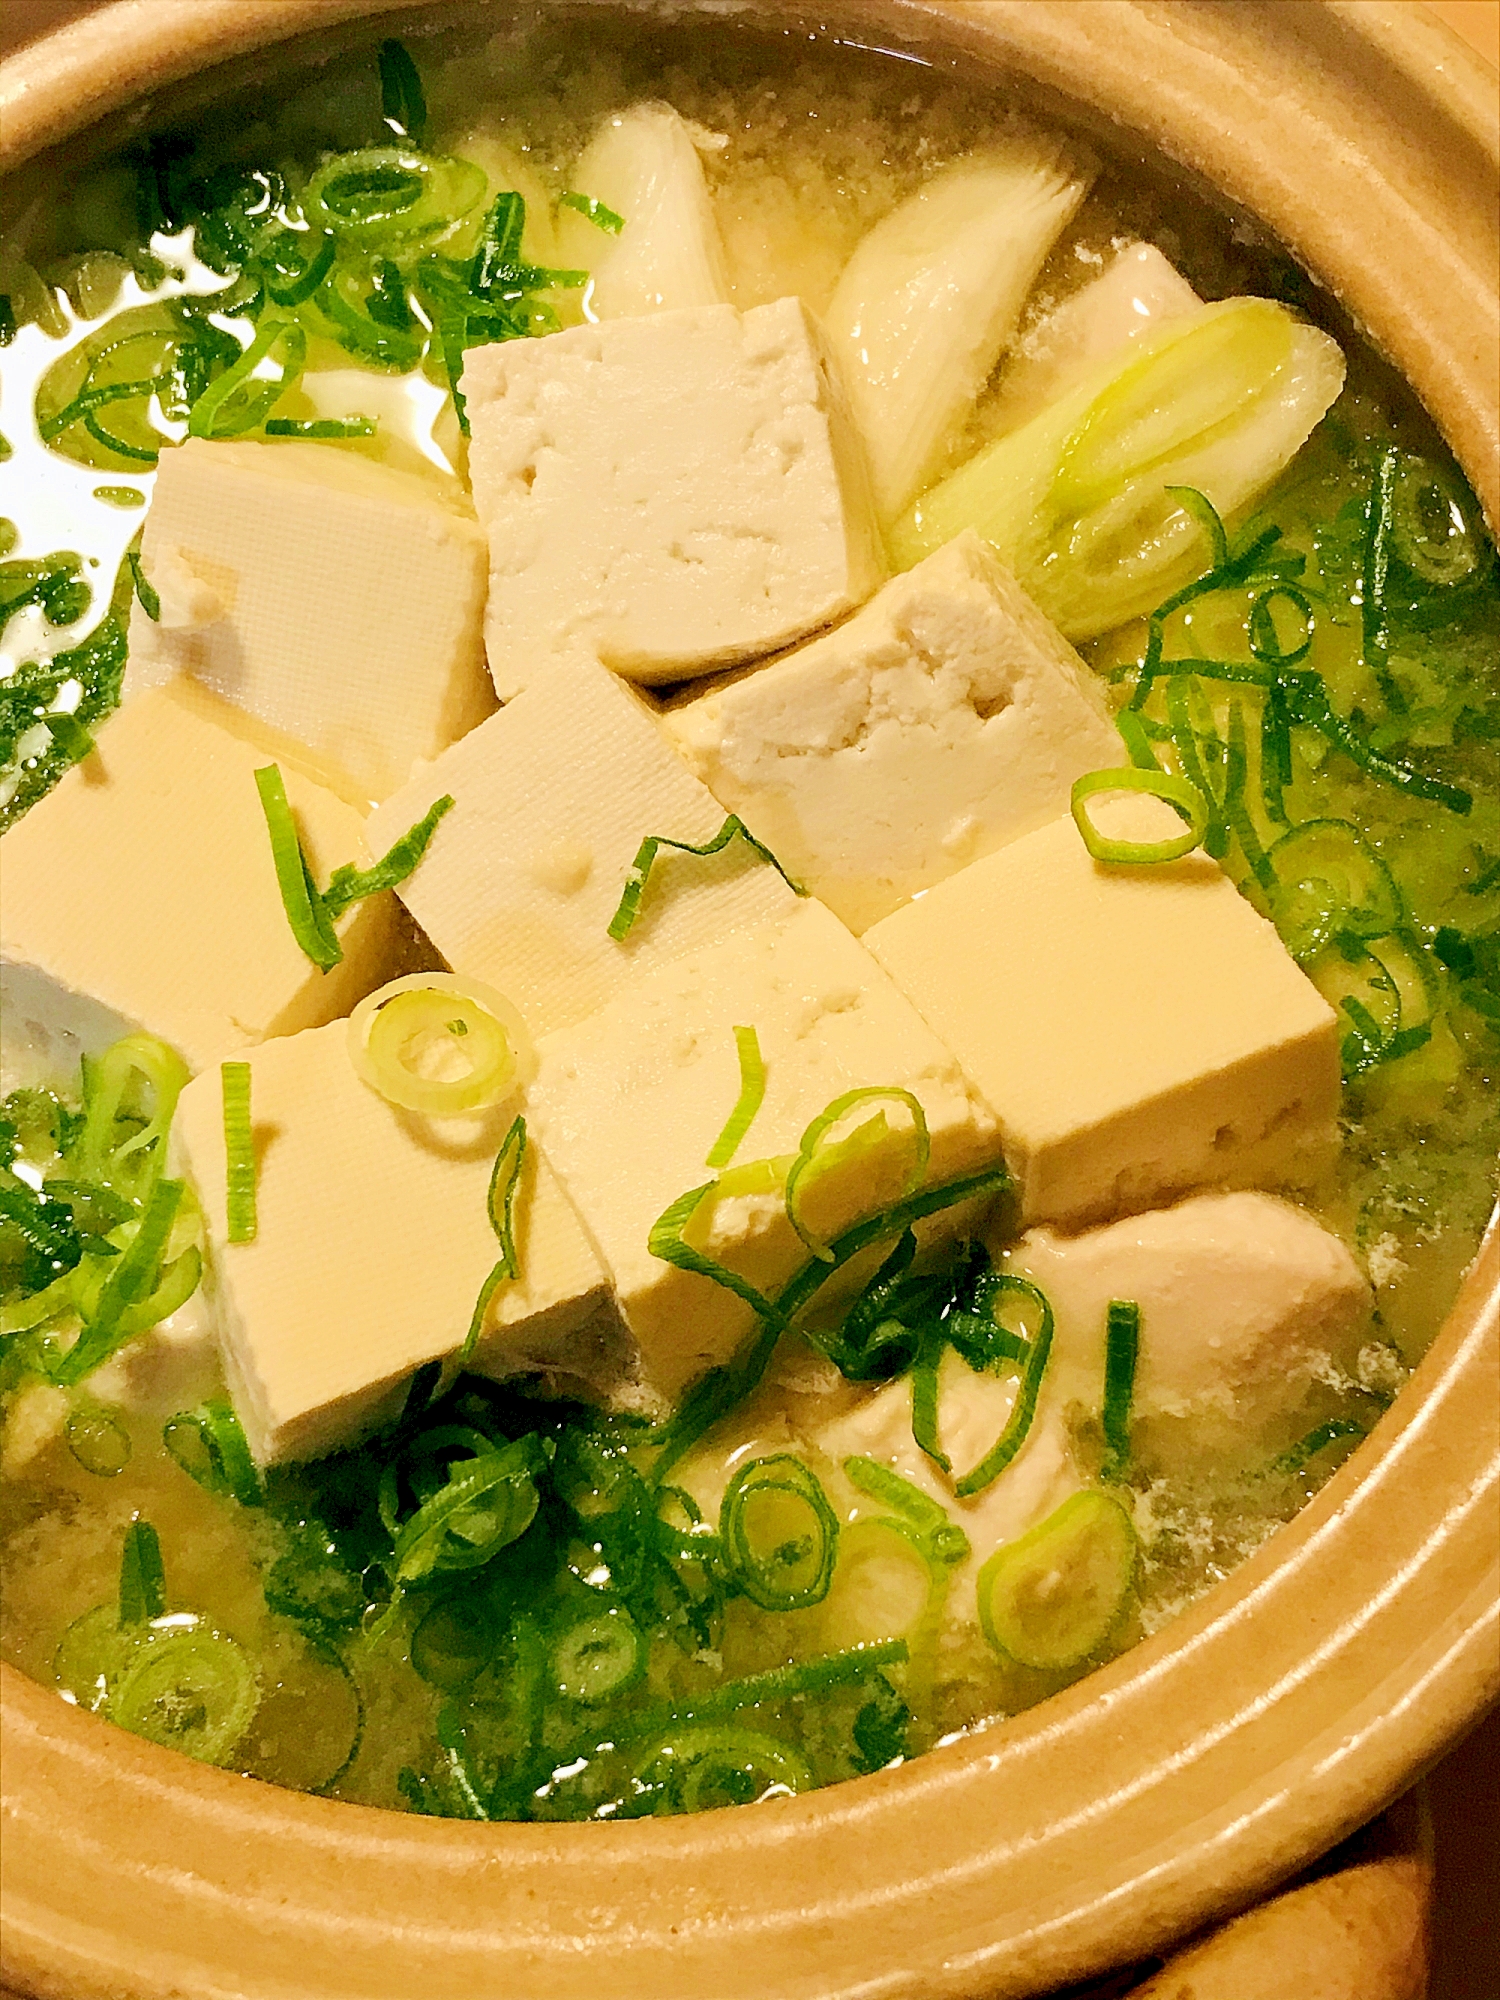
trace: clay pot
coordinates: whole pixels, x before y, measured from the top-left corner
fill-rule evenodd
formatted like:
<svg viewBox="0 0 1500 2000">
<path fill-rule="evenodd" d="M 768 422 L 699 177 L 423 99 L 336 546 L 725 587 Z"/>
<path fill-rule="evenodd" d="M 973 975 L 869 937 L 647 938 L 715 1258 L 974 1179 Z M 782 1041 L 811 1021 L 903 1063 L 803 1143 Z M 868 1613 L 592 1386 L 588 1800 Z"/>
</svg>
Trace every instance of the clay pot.
<svg viewBox="0 0 1500 2000">
<path fill-rule="evenodd" d="M 1494 1228 L 1449 1320 L 1398 1406 L 1295 1523 L 1157 1638 L 1040 1708 L 898 1770 L 770 1807 L 622 1826 L 475 1826 L 397 1816 L 296 1795 L 188 1763 L 89 1716 L 6 1670 L 4 1733 L 5 1974 L 19 1987 L 67 2000 L 230 1993 L 267 2000 L 474 2000 L 501 1993 L 561 2000 L 803 2000 L 836 1995 L 1030 1996 L 1141 1957 L 1257 1900 L 1383 1808 L 1473 1723 L 1498 1686 L 1495 1481 L 1500 1471 L 1500 1235 Z M 1152 0 L 826 0 L 816 15 L 859 42 L 914 49 L 977 74 L 1013 72 L 1038 81 L 1123 147 L 1160 148 L 1221 197 L 1265 220 L 1414 383 L 1496 521 L 1500 516 L 1500 358 L 1497 354 L 1494 83 L 1482 65 L 1428 17 L 1377 0 L 1240 0 L 1232 7 Z M 11 61 L 0 77 L 1 156 L 14 165 L 103 121 L 125 130 L 226 62 L 233 77 L 267 44 L 392 10 L 393 0 L 123 0 Z M 757 0 L 754 12 L 802 27 L 796 6 Z M 67 147 L 33 169 L 56 173 Z"/>
</svg>

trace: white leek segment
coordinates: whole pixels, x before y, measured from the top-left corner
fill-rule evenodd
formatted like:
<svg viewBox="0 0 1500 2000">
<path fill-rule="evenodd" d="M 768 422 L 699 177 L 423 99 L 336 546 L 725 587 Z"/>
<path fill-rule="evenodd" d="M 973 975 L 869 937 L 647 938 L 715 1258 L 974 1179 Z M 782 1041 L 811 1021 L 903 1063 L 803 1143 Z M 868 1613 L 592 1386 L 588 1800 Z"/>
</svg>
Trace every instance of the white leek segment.
<svg viewBox="0 0 1500 2000">
<path fill-rule="evenodd" d="M 535 1054 L 521 1018 L 511 1003 L 487 984 L 446 973 L 431 972 L 397 978 L 360 1001 L 348 1020 L 350 1062 L 364 1082 L 395 1106 L 443 1118 L 494 1106 L 518 1092 L 535 1074 Z"/>
<path fill-rule="evenodd" d="M 1186 279 L 1154 245 L 1136 241 L 1118 252 L 1101 272 L 1031 327 L 1005 362 L 997 387 L 994 412 L 997 431 L 1016 429 L 1077 383 L 1091 367 L 1157 330 L 1166 321 L 1194 311 L 1203 303 Z"/>
<path fill-rule="evenodd" d="M 966 157 L 940 173 L 874 227 L 857 246 L 838 283 L 826 317 L 831 343 L 867 446 L 881 518 L 894 518 L 938 468 L 943 447 L 988 378 L 1017 323 L 1024 300 L 1054 242 L 1079 206 L 1089 183 L 1057 149 L 1019 143 Z"/>
<path fill-rule="evenodd" d="M 616 236 L 566 207 L 558 213 L 559 251 L 568 265 L 587 269 L 594 274 L 586 308 L 598 319 L 635 316 L 668 309 L 697 307 L 730 302 L 723 252 L 693 128 L 668 104 L 644 101 L 604 120 L 572 170 L 571 189 L 601 202 L 625 223 Z"/>
<path fill-rule="evenodd" d="M 1334 340 L 1273 302 L 1242 297 L 1200 307 L 1106 361 L 1028 423 L 989 446 L 920 499 L 890 532 L 893 559 L 906 568 L 970 527 L 990 543 L 1039 605 L 1070 640 L 1087 639 L 1148 611 L 1205 567 L 1202 528 L 1165 489 L 1183 485 L 1203 492 L 1223 517 L 1232 517 L 1260 495 L 1290 461 L 1338 395 L 1344 380 L 1344 359 Z"/>
</svg>

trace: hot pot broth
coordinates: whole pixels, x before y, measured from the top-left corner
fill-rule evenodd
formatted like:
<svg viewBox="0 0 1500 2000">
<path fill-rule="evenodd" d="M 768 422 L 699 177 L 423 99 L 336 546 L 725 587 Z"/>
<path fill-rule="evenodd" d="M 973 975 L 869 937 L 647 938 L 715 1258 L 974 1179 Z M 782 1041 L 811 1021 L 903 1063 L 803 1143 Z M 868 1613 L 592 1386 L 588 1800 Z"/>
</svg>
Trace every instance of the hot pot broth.
<svg viewBox="0 0 1500 2000">
<path fill-rule="evenodd" d="M 1374 1423 L 1432 1339 L 1493 1200 L 1500 842 L 1493 665 L 1500 613 L 1494 558 L 1465 485 L 1409 395 L 1341 330 L 1350 377 L 1333 409 L 1217 554 L 1205 528 L 1199 593 L 1083 642 L 1137 748 L 1211 801 L 1204 839 L 1341 1010 L 1341 1153 L 1296 1200 L 1359 1257 L 1374 1297 L 1286 1395 L 1178 1413 L 1107 1389 L 1038 1376 L 1035 1429 L 988 1491 L 1008 1494 L 1045 1442 L 1061 1470 L 1003 1524 L 977 1584 L 978 1513 L 861 1423 L 887 1379 L 934 1450 L 954 1394 L 987 1393 L 985 1444 L 1007 1435 L 1041 1336 L 1042 1300 L 1019 1283 L 997 1295 L 978 1252 L 954 1246 L 906 1269 L 891 1225 L 803 1337 L 783 1339 L 760 1382 L 720 1374 L 667 1426 L 467 1375 L 444 1389 L 423 1371 L 398 1422 L 360 1449 L 257 1472 L 204 1347 L 144 1333 L 93 1374 L 67 1366 L 78 1310 L 30 1325 L 52 1265 L 23 1189 L 61 1180 L 42 1222 L 128 1247 L 151 1192 L 151 1152 L 127 1174 L 116 1157 L 153 1107 L 136 1079 L 88 1154 L 75 1079 L 6 1103 L 19 1168 L 5 1216 L 5 1656 L 74 1700 L 229 1768 L 350 1799 L 474 1817 L 603 1817 L 731 1803 L 853 1776 L 1040 1700 L 1165 1622 L 1292 1515 Z M 578 323 L 581 288 L 544 282 L 562 249 L 540 226 L 602 116 L 659 97 L 714 137 L 703 152 L 735 306 L 751 310 L 794 293 L 826 312 L 850 253 L 884 214 L 1016 115 L 992 96 L 839 48 L 785 54 L 685 33 L 662 46 L 415 46 L 431 150 L 484 165 L 487 195 L 442 254 L 462 271 L 496 193 L 523 186 L 530 226 L 507 334 Z M 410 134 L 421 113 L 403 63 L 342 65 L 226 140 L 207 131 L 100 174 L 37 226 L 27 257 L 80 296 L 41 295 L 48 336 L 24 323 L 3 361 L 9 410 L 40 383 L 44 422 L 83 382 L 45 373 L 115 311 L 171 289 L 242 285 L 245 194 L 215 168 L 277 168 L 293 187 L 325 156 Z M 78 643 L 140 518 L 121 502 L 150 481 L 140 409 L 120 397 L 58 435 L 70 458 L 11 437 L 16 537 L 8 554 L 7 814 L 12 824 L 111 725 L 133 569 L 125 563 L 114 616 Z M 1285 298 L 1316 318 L 1323 305 L 1278 254 L 1133 169 L 1104 166 L 1031 285 L 1015 351 L 1127 243 L 1154 242 L 1206 298 Z M 341 410 L 380 412 L 364 451 L 399 465 L 465 458 L 442 355 L 423 374 L 340 377 Z M 410 297 L 442 327 L 441 291 L 420 289 L 406 254 L 369 272 L 358 334 L 312 315 L 307 370 L 359 367 L 358 340 L 424 343 Z M 1015 360 L 941 441 L 926 487 L 1004 434 Z M 177 234 L 126 281 L 79 253 L 137 254 L 153 194 L 177 223 L 196 202 L 209 265 Z M 1310 863 L 1292 895 L 1267 857 L 1289 829 L 1336 821 L 1360 831 L 1332 862 Z M 235 356 L 205 336 L 182 399 L 211 395 Z M 458 1495 L 453 1481 L 525 1440 L 489 1486 Z M 327 421 L 296 384 L 264 416 Z M 293 296 L 309 273 L 295 244 L 272 280 Z M 1204 669 L 1150 677 L 1141 664 L 1186 659 Z M 432 962 L 412 940 L 385 973 Z M 11 266 L 17 319 L 38 299 Z M 190 1202 L 168 1249 L 191 1248 Z M 734 1158 L 759 1157 L 752 1123 Z M 393 381 L 418 415 L 402 427 Z"/>
</svg>

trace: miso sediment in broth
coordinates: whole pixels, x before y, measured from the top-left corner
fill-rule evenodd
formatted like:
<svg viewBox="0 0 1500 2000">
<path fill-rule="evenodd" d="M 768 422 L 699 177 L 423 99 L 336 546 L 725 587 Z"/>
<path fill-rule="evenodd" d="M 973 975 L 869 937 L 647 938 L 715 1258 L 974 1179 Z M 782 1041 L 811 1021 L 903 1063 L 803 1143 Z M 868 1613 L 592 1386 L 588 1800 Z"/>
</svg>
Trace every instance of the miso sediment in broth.
<svg viewBox="0 0 1500 2000">
<path fill-rule="evenodd" d="M 19 220 L 4 255 L 1 801 L 8 854 L 0 1280 L 5 1657 L 73 1702 L 227 1768 L 348 1799 L 474 1818 L 624 1817 L 753 1801 L 868 1772 L 1038 1702 L 1162 1626 L 1296 1513 L 1398 1396 L 1451 1302 L 1493 1200 L 1500 1020 L 1500 583 L 1474 498 L 1418 407 L 1275 248 L 992 92 L 833 45 L 786 47 L 724 25 L 634 41 L 432 37 L 348 57 L 104 164 Z M 251 834 L 151 821 L 153 743 L 211 744 Z M 639 406 L 668 484 L 729 479 L 666 559 L 631 542 L 654 497 L 625 493 L 626 417 Z M 1111 941 L 1063 991 L 1026 999 L 1054 947 L 1019 918 L 1036 881 Z M 127 907 L 104 991 L 68 959 L 68 909 L 108 875 Z M 262 576 L 186 559 L 178 541 L 277 516 L 284 555 Z M 740 534 L 788 553 L 708 605 L 671 595 Z M 100 834 L 98 767 L 138 788 L 146 880 Z M 1233 1036 L 1250 1084 L 1194 1154 L 1192 1094 Z M 1011 1048 L 987 1041 L 991 1014 L 1055 1086 L 1059 1135 L 1028 1127 Z M 209 962 L 262 937 L 266 989 L 218 1000 Z M 1087 1092 L 1155 1061 L 1165 1079 L 1089 1133 Z M 219 892 L 182 907 L 173 850 L 216 842 Z M 1003 690 L 953 692 L 952 660 L 991 645 L 1012 664 Z M 1140 994 L 1208 993 L 1163 1053 Z M 670 616 L 617 609 L 610 563 L 654 577 Z M 359 1215 L 325 1178 L 336 1136 L 354 1178 L 390 1156 Z M 384 493 L 397 552 L 330 526 Z M 729 432 L 742 405 L 782 454 L 775 475 Z M 544 457 L 522 464 L 530 388 L 555 417 Z M 539 896 L 576 912 L 546 946 L 523 934 Z M 308 1388 L 287 1328 L 349 1373 Z M 1093 1044 L 1059 1053 L 1044 1028 L 1085 1008 Z M 379 616 L 341 651 L 351 574 Z M 409 1357 L 382 1372 L 361 1344 L 401 1337 Z M 489 670 L 476 646 L 489 536 Z"/>
</svg>

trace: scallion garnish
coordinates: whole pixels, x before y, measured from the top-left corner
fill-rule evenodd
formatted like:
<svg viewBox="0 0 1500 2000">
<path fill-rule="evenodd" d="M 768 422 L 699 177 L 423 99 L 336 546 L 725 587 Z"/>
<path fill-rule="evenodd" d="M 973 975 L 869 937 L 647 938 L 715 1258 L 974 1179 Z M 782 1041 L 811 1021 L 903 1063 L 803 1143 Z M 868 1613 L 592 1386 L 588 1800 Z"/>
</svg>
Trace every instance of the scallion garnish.
<svg viewBox="0 0 1500 2000">
<path fill-rule="evenodd" d="M 390 37 L 382 43 L 378 52 L 378 66 L 381 89 L 383 121 L 395 135 L 419 146 L 423 143 L 427 119 L 427 107 L 419 73 L 409 52 L 399 40 Z"/>
<path fill-rule="evenodd" d="M 646 1649 L 641 1632 L 625 1612 L 614 1609 L 580 1619 L 557 1636 L 549 1650 L 549 1665 L 554 1686 L 565 1699 L 585 1707 L 593 1707 L 615 1698 L 642 1680 L 646 1669 Z"/>
<path fill-rule="evenodd" d="M 619 904 L 608 926 L 608 935 L 618 943 L 627 936 L 638 918 L 642 898 L 659 851 L 664 847 L 705 859 L 721 851 L 739 837 L 763 860 L 772 865 L 797 895 L 805 895 L 806 891 L 793 882 L 770 849 L 752 835 L 737 815 L 729 814 L 717 834 L 706 843 L 698 845 L 664 836 L 647 836 L 642 842 L 628 872 Z"/>
<path fill-rule="evenodd" d="M 446 973 L 411 974 L 388 983 L 360 1001 L 349 1017 L 347 1035 L 351 1063 L 364 1082 L 390 1103 L 429 1117 L 449 1117 L 500 1105 L 526 1079 L 532 1052 L 521 1017 L 504 996 L 483 984 Z"/>
<path fill-rule="evenodd" d="M 279 767 L 273 764 L 256 770 L 255 779 L 270 839 L 276 876 L 287 918 L 300 949 L 324 972 L 341 962 L 344 954 L 333 925 L 354 902 L 399 886 L 419 865 L 440 819 L 454 804 L 452 796 L 444 796 L 368 870 L 362 871 L 347 863 L 335 870 L 326 891 L 319 892 L 299 836 Z"/>
<path fill-rule="evenodd" d="M 755 1028 L 737 1026 L 733 1029 L 740 1071 L 740 1092 L 736 1103 L 724 1127 L 706 1156 L 705 1165 L 720 1170 L 729 1164 L 758 1112 L 765 1096 L 766 1072 Z"/>
<path fill-rule="evenodd" d="M 865 1103 L 891 1102 L 902 1106 L 911 1120 L 911 1157 L 895 1199 L 899 1202 L 920 1186 L 930 1160 L 930 1135 L 923 1107 L 913 1093 L 896 1086 L 866 1086 L 846 1092 L 831 1102 L 806 1128 L 785 1180 L 785 1212 L 795 1231 L 814 1256 L 829 1263 L 834 1255 L 822 1233 L 811 1227 L 804 1208 L 820 1181 L 844 1174 L 849 1167 L 868 1170 L 885 1150 L 891 1132 L 882 1110 L 841 1137 L 829 1137 L 854 1109 Z"/>
<path fill-rule="evenodd" d="M 146 615 L 154 621 L 159 621 L 161 614 L 160 596 L 144 575 L 139 552 L 131 551 L 127 557 L 136 597 Z"/>
<path fill-rule="evenodd" d="M 943 1508 L 927 1494 L 886 1465 L 867 1457 L 854 1455 L 844 1459 L 842 1471 L 859 1491 L 887 1506 L 916 1531 L 931 1560 L 945 1567 L 957 1566 L 971 1554 L 971 1544 L 965 1531 L 951 1520 Z"/>
<path fill-rule="evenodd" d="M 826 1597 L 837 1557 L 839 1524 L 817 1477 L 802 1460 L 785 1453 L 754 1459 L 737 1470 L 726 1489 L 720 1514 L 720 1531 L 733 1584 L 763 1610 L 785 1612 L 808 1609 Z"/>
<path fill-rule="evenodd" d="M 1119 1624 L 1133 1583 L 1138 1548 L 1133 1521 L 1118 1500 L 1095 1489 L 1074 1494 L 1043 1522 L 995 1551 L 981 1569 L 977 1589 L 981 1625 L 989 1644 L 1020 1664 L 1044 1671 L 1070 1670 L 1100 1653 Z"/>
<path fill-rule="evenodd" d="M 1036 1306 L 1040 1317 L 1036 1332 L 1031 1336 L 1010 1416 L 995 1445 L 974 1468 L 955 1482 L 955 1494 L 967 1498 L 982 1491 L 1004 1471 L 1023 1446 L 1031 1428 L 1049 1359 L 1054 1329 L 1053 1309 L 1043 1293 L 1033 1284 L 1013 1273 L 996 1273 L 994 1293 L 996 1300 L 1011 1293 Z"/>
<path fill-rule="evenodd" d="M 144 1625 L 164 1614 L 166 1607 L 164 1568 L 158 1533 L 150 1523 L 138 1516 L 126 1528 L 122 1549 L 119 1585 L 119 1623 L 122 1628 Z"/>
<path fill-rule="evenodd" d="M 282 394 L 296 382 L 306 362 L 307 336 L 295 321 L 263 320 L 241 357 L 198 395 L 187 421 L 190 436 L 208 439 L 235 437 L 262 424 Z M 259 379 L 255 372 L 279 345 L 281 349 L 281 375 L 273 383 Z"/>
<path fill-rule="evenodd" d="M 1145 769 L 1132 766 L 1095 771 L 1077 778 L 1071 792 L 1071 812 L 1088 852 L 1097 861 L 1125 865 L 1165 863 L 1181 858 L 1201 842 L 1209 824 L 1209 807 L 1202 791 L 1188 779 L 1155 769 Z M 1088 800 L 1101 794 L 1129 791 L 1155 796 L 1173 807 L 1186 823 L 1183 833 L 1153 842 L 1140 842 L 1106 837 L 1094 826 L 1088 811 Z"/>
<path fill-rule="evenodd" d="M 1272 1461 L 1269 1470 L 1276 1474 L 1293 1475 L 1302 1471 L 1310 1460 L 1336 1443 L 1362 1440 L 1367 1434 L 1364 1426 L 1350 1419 L 1334 1418 L 1320 1424 L 1295 1444 Z"/>
<path fill-rule="evenodd" d="M 73 1386 L 110 1357 L 129 1339 L 142 1332 L 191 1294 L 198 1281 L 199 1263 L 197 1250 L 186 1250 L 165 1273 L 161 1263 L 185 1187 L 181 1181 L 161 1179 L 155 1183 L 134 1236 L 125 1252 L 112 1264 L 93 1311 L 72 1348 L 53 1365 L 52 1378 L 62 1386 Z M 179 1281 L 171 1286 L 172 1303 L 161 1306 L 160 1287 L 176 1272 Z M 190 1278 L 181 1300 L 175 1296 Z"/>
<path fill-rule="evenodd" d="M 378 419 L 362 415 L 352 415 L 347 417 L 303 420 L 272 418 L 265 420 L 264 429 L 267 437 L 286 437 L 321 440 L 347 439 L 374 436 L 378 429 Z"/>
<path fill-rule="evenodd" d="M 1131 1414 L 1139 1346 L 1141 1314 L 1138 1302 L 1115 1299 L 1107 1304 L 1106 1347 L 1102 1415 L 1102 1425 L 1107 1454 L 1103 1476 L 1109 1481 L 1119 1481 L 1130 1458 Z"/>
<path fill-rule="evenodd" d="M 467 1333 L 457 1358 L 460 1368 L 469 1360 L 480 1338 L 491 1298 L 502 1283 L 520 1278 L 521 1270 L 514 1235 L 514 1209 L 528 1144 L 525 1118 L 517 1115 L 498 1151 L 490 1179 L 487 1197 L 487 1215 L 502 1253 L 481 1287 Z"/>
<path fill-rule="evenodd" d="M 576 211 L 605 232 L 618 235 L 625 226 L 625 219 L 596 198 L 569 189 L 559 199 L 558 206 Z"/>
<path fill-rule="evenodd" d="M 169 1457 L 198 1484 L 211 1493 L 228 1495 L 244 1506 L 258 1506 L 264 1498 L 260 1479 L 242 1427 L 229 1401 L 215 1396 L 191 1411 L 179 1412 L 163 1425 L 162 1444 Z"/>
<path fill-rule="evenodd" d="M 226 1201 L 227 1239 L 232 1245 L 253 1242 L 257 1234 L 256 1161 L 251 1116 L 251 1065 L 245 1061 L 227 1061 L 220 1064 L 226 1158 Z"/>
</svg>

